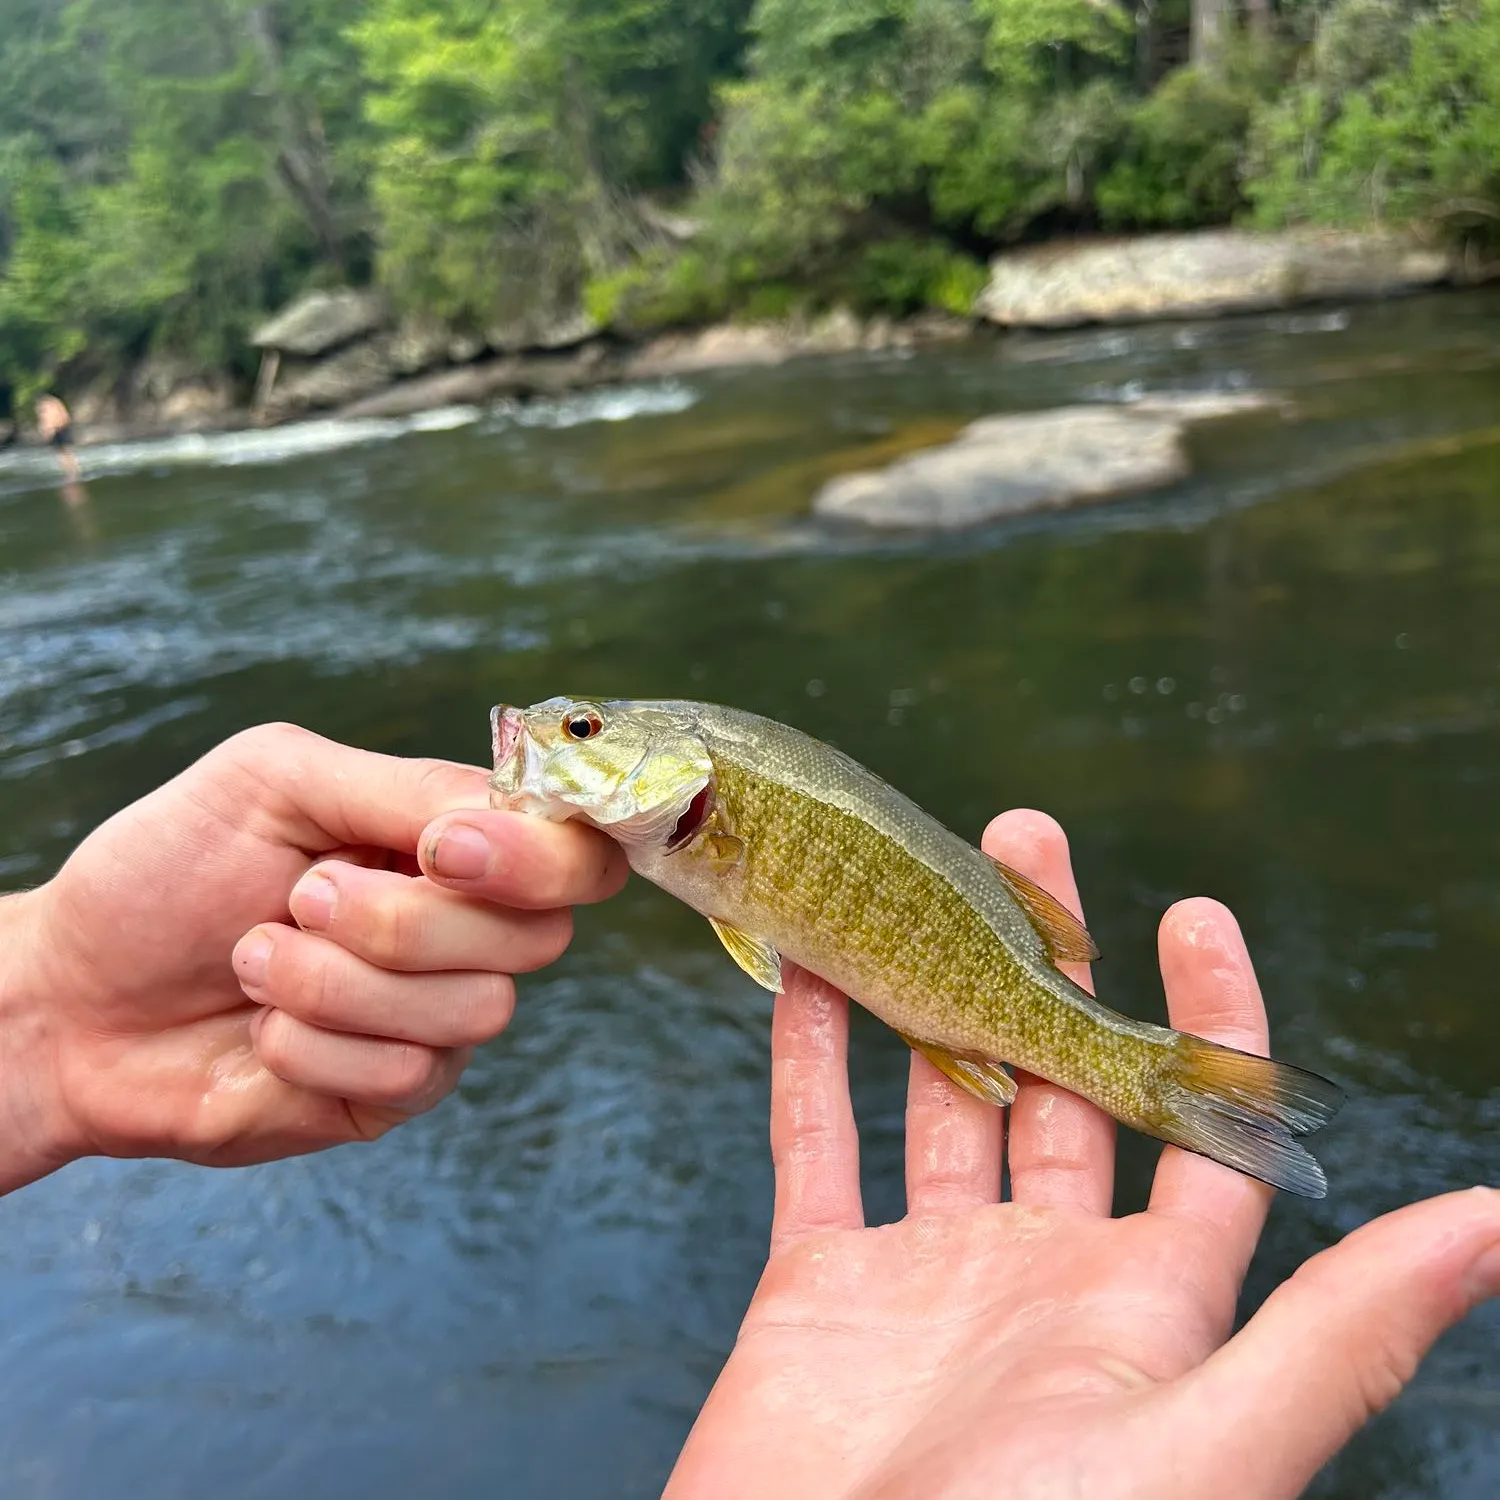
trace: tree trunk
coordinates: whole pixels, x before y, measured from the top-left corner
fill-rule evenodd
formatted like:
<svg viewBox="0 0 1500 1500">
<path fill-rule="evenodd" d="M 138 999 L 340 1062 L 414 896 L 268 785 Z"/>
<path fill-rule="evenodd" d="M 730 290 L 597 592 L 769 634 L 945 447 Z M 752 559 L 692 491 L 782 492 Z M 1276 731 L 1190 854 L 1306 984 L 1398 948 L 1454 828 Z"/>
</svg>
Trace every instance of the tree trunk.
<svg viewBox="0 0 1500 1500">
<path fill-rule="evenodd" d="M 1190 63 L 1206 73 L 1217 74 L 1222 70 L 1224 50 L 1231 18 L 1232 0 L 1193 0 L 1191 18 Z"/>
<path fill-rule="evenodd" d="M 1137 87 L 1144 93 L 1150 90 L 1156 79 L 1155 46 L 1155 0 L 1140 0 L 1134 13 L 1135 33 L 1135 71 Z"/>
<path fill-rule="evenodd" d="M 342 241 L 332 203 L 332 176 L 325 133 L 316 110 L 309 114 L 286 91 L 283 80 L 281 48 L 271 4 L 252 5 L 246 16 L 250 34 L 261 56 L 274 105 L 278 151 L 277 172 L 316 237 L 326 259 L 346 278 L 347 270 Z"/>
<path fill-rule="evenodd" d="M 1247 27 L 1251 36 L 1259 43 L 1265 43 L 1271 40 L 1273 32 L 1273 16 L 1271 0 L 1245 0 L 1245 12 Z"/>
</svg>

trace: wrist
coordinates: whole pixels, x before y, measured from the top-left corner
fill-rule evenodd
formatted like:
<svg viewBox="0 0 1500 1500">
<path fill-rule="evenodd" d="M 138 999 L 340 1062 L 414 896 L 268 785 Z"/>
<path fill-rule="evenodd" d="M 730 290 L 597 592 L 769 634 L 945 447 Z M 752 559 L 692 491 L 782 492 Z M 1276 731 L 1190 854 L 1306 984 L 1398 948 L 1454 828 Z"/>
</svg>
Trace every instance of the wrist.
<svg viewBox="0 0 1500 1500">
<path fill-rule="evenodd" d="M 42 918 L 50 895 L 48 888 L 0 897 L 0 1195 L 42 1178 L 85 1153 L 77 1140 L 60 1093 L 57 1062 L 57 995 L 48 976 Z"/>
</svg>

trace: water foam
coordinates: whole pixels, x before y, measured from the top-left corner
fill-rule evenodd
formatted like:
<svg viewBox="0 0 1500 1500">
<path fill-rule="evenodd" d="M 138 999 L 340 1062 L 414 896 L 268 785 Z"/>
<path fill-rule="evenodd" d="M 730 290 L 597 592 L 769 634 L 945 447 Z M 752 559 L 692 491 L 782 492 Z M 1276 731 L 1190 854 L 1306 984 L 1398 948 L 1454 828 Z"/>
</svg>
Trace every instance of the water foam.
<svg viewBox="0 0 1500 1500">
<path fill-rule="evenodd" d="M 451 405 L 400 418 L 321 418 L 264 429 L 184 434 L 166 438 L 89 445 L 78 450 L 83 480 L 176 467 L 233 467 L 280 464 L 363 445 L 391 441 L 408 435 L 447 432 L 478 424 L 486 417 L 486 410 L 474 405 Z M 565 429 L 593 422 L 620 422 L 639 417 L 682 413 L 697 403 L 697 392 L 677 381 L 664 381 L 600 389 L 562 398 L 530 401 L 503 401 L 490 408 L 485 431 L 508 427 Z M 54 456 L 44 449 L 26 448 L 0 454 L 0 497 L 57 484 L 58 472 Z"/>
</svg>

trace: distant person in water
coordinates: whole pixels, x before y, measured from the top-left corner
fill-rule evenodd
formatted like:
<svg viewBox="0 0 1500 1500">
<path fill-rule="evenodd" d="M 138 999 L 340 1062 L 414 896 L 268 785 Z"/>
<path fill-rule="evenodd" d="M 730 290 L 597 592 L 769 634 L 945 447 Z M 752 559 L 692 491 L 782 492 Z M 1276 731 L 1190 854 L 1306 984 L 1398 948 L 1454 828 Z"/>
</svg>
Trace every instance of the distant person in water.
<svg viewBox="0 0 1500 1500">
<path fill-rule="evenodd" d="M 65 478 L 70 482 L 78 480 L 79 468 L 74 448 L 73 424 L 70 412 L 61 399 L 51 393 L 42 397 L 37 404 L 37 418 L 40 435 L 44 441 L 55 450 Z"/>
</svg>

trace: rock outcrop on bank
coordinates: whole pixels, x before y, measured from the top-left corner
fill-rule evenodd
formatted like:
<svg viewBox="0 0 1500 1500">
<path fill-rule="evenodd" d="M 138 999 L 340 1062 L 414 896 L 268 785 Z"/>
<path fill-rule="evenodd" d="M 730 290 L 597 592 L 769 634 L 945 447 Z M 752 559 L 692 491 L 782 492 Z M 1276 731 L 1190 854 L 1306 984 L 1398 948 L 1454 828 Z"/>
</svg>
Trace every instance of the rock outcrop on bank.
<svg viewBox="0 0 1500 1500">
<path fill-rule="evenodd" d="M 843 309 L 815 318 L 748 324 L 727 324 L 663 335 L 637 347 L 600 339 L 554 353 L 537 350 L 486 359 L 461 367 L 439 370 L 389 384 L 338 408 L 338 416 L 398 416 L 440 405 L 481 402 L 500 398 L 556 395 L 616 381 L 655 379 L 726 369 L 777 365 L 799 357 L 902 349 L 971 335 L 974 324 L 956 317 L 932 314 L 902 321 L 879 317 L 861 319 Z"/>
<path fill-rule="evenodd" d="M 1191 423 L 1276 407 L 1274 397 L 1248 393 L 1148 397 L 1124 406 L 1077 406 L 985 418 L 968 425 L 953 442 L 904 457 L 883 470 L 842 475 L 823 486 L 812 504 L 816 515 L 887 529 L 959 529 L 1008 517 L 1091 502 L 1162 486 L 1187 476 L 1190 466 L 1183 435 Z"/>
<path fill-rule="evenodd" d="M 1007 327 L 1060 327 L 1095 322 L 1129 322 L 1269 310 L 1334 299 L 1377 298 L 1428 288 L 1458 277 L 1454 256 L 1399 235 L 1305 230 L 1265 233 L 1225 229 L 1094 242 L 1049 245 L 1000 255 L 992 262 L 990 281 L 975 305 L 976 315 Z"/>
</svg>

